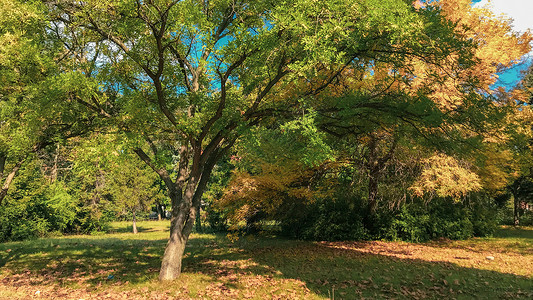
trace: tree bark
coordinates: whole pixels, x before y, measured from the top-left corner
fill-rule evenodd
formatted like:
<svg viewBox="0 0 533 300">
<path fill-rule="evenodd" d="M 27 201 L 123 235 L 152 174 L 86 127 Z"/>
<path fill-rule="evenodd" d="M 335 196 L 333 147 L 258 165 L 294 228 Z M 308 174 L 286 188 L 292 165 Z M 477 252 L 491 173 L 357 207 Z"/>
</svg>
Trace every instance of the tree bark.
<svg viewBox="0 0 533 300">
<path fill-rule="evenodd" d="M 514 206 L 513 212 L 514 222 L 514 226 L 519 226 L 520 224 L 520 204 L 519 197 L 516 196 L 518 195 L 513 195 L 514 203 L 513 208 Z"/>
<path fill-rule="evenodd" d="M 379 154 L 379 148 L 378 141 L 379 137 L 373 134 L 370 137 L 369 147 L 369 151 L 367 159 L 367 166 L 369 174 L 368 191 L 368 215 L 374 215 L 377 208 L 377 201 L 379 186 L 379 182 L 383 174 L 383 172 L 386 168 L 386 164 L 392 159 L 396 148 L 397 142 L 397 138 L 393 136 L 390 148 L 385 154 L 380 157 Z"/>
<path fill-rule="evenodd" d="M 181 273 L 183 256 L 188 236 L 184 236 L 182 232 L 183 228 L 183 224 L 179 223 L 173 213 L 171 224 L 170 232 L 170 238 L 165 249 L 159 276 L 159 280 L 162 281 L 174 280 L 174 279 L 178 278 Z"/>
<path fill-rule="evenodd" d="M 196 186 L 195 182 L 188 182 L 188 188 L 180 201 L 179 197 L 172 199 L 172 213 L 170 231 L 170 237 L 164 252 L 159 277 L 159 281 L 166 281 L 173 280 L 179 277 L 181 273 L 183 255 L 185 250 L 185 247 L 190 235 L 191 230 L 186 230 L 190 227 L 192 230 L 192 224 L 194 223 L 196 211 L 192 205 L 192 199 L 194 194 L 194 190 Z M 173 205 L 179 201 L 179 205 Z"/>
<path fill-rule="evenodd" d="M 169 189 L 169 195 L 171 199 L 172 213 L 170 232 L 170 238 L 164 253 L 159 278 L 160 281 L 174 280 L 181 274 L 182 262 L 185 247 L 191 233 L 200 209 L 201 199 L 214 166 L 225 151 L 231 147 L 232 143 L 228 147 L 216 150 L 201 164 L 198 159 L 193 160 L 190 176 L 183 193 L 177 192 L 171 192 L 176 189 Z"/>
<path fill-rule="evenodd" d="M 377 138 L 373 135 L 370 136 L 370 141 L 368 145 L 369 151 L 367 159 L 368 177 L 369 175 L 368 188 L 368 204 L 367 208 L 369 217 L 370 216 L 374 215 L 377 205 L 378 184 L 381 171 L 381 167 L 378 160 L 378 143 Z"/>
<path fill-rule="evenodd" d="M 187 183 L 183 194 L 178 191 L 178 193 L 169 192 L 172 205 L 172 216 L 170 222 L 170 237 L 163 255 L 163 259 L 159 273 L 159 280 L 164 281 L 173 280 L 179 277 L 181 273 L 181 268 L 184 251 L 192 229 L 192 225 L 196 219 L 196 208 L 192 205 L 194 196 L 196 192 L 199 172 L 198 171 L 199 166 L 193 166 L 193 171 Z"/>
<path fill-rule="evenodd" d="M 201 207 L 199 207 L 196 216 L 196 223 L 195 221 L 196 232 L 201 233 L 202 231 L 201 213 Z"/>
<path fill-rule="evenodd" d="M 162 208 L 160 204 L 158 203 L 157 202 L 156 206 L 158 217 L 158 221 L 161 221 L 162 217 L 161 218 L 162 214 Z"/>
<path fill-rule="evenodd" d="M 24 162 L 26 160 L 24 158 L 17 162 L 17 163 L 6 177 L 3 184 L 1 189 L 0 190 L 0 206 L 7 194 L 9 188 L 16 174 Z M 5 164 L 5 159 L 4 162 Z"/>
<path fill-rule="evenodd" d="M 369 214 L 374 214 L 377 206 L 377 200 L 379 175 L 379 171 L 373 170 L 369 177 L 369 182 L 368 187 L 369 191 L 368 198 L 368 208 Z"/>
<path fill-rule="evenodd" d="M 136 213 L 134 209 L 133 212 L 133 222 L 132 226 L 133 234 L 137 234 L 138 232 L 136 224 Z"/>
</svg>

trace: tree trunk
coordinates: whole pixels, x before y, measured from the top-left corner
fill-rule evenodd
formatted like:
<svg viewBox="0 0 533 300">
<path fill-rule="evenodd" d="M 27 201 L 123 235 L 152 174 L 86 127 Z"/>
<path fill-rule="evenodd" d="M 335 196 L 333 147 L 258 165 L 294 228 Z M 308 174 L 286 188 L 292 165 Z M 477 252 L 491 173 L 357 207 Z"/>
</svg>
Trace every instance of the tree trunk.
<svg viewBox="0 0 533 300">
<path fill-rule="evenodd" d="M 368 145 L 369 151 L 367 159 L 367 166 L 369 174 L 368 191 L 368 212 L 369 216 L 373 216 L 377 208 L 377 202 L 379 182 L 380 181 L 387 164 L 392 158 L 394 154 L 397 143 L 397 138 L 393 136 L 392 139 L 391 145 L 387 152 L 380 157 L 379 154 L 379 137 L 372 134 Z"/>
<path fill-rule="evenodd" d="M 185 248 L 188 238 L 188 236 L 183 235 L 183 223 L 177 222 L 178 217 L 173 213 L 170 230 L 170 238 L 168 242 L 164 253 L 161 267 L 159 276 L 159 280 L 164 281 L 173 280 L 179 277 L 181 273 L 183 256 Z"/>
<path fill-rule="evenodd" d="M 168 193 L 171 199 L 172 211 L 169 242 L 167 244 L 163 257 L 159 278 L 162 281 L 175 280 L 181 273 L 182 261 L 184 250 L 196 218 L 196 210 L 193 204 L 194 196 L 197 192 L 199 176 L 200 176 L 199 165 L 191 167 L 194 169 L 191 173 L 190 177 L 186 184 L 185 189 L 182 194 L 180 191 Z"/>
<path fill-rule="evenodd" d="M 378 179 L 379 173 L 379 171 L 374 170 L 371 172 L 376 172 L 374 173 L 369 175 L 369 182 L 368 187 L 369 191 L 368 198 L 368 210 L 369 214 L 373 215 L 375 212 L 377 205 L 378 183 L 379 177 Z"/>
<path fill-rule="evenodd" d="M 519 208 L 520 203 L 519 198 L 515 195 L 513 195 L 514 203 L 513 207 L 514 207 L 513 211 L 514 219 L 514 226 L 519 226 L 520 220 L 520 216 L 519 211 L 520 213 L 520 206 Z"/>
<path fill-rule="evenodd" d="M 158 216 L 158 221 L 161 221 L 162 217 L 161 218 L 162 212 L 162 208 L 160 204 L 158 202 L 156 205 L 156 208 Z"/>
<path fill-rule="evenodd" d="M 201 213 L 201 206 L 198 210 L 198 213 L 196 215 L 196 222 L 195 224 L 196 228 L 196 232 L 201 233 L 202 231 Z"/>
<path fill-rule="evenodd" d="M 0 190 L 0 206 L 7 194 L 9 188 L 16 174 L 22 165 L 25 160 L 26 159 L 21 159 L 13 168 L 9 174 L 7 176 Z"/>
<path fill-rule="evenodd" d="M 136 213 L 134 209 L 133 212 L 133 222 L 132 226 L 133 234 L 137 234 L 138 232 L 136 224 Z"/>
<path fill-rule="evenodd" d="M 171 199 L 172 213 L 169 242 L 167 244 L 163 257 L 159 278 L 160 281 L 165 281 L 177 279 L 181 273 L 183 255 L 186 245 L 200 209 L 201 198 L 205 189 L 215 163 L 220 157 L 223 152 L 218 151 L 209 158 L 202 167 L 193 163 L 191 174 L 185 188 L 183 194 L 174 192 L 168 193 Z"/>
<path fill-rule="evenodd" d="M 378 184 L 380 175 L 381 167 L 379 164 L 378 151 L 378 144 L 377 137 L 371 134 L 370 139 L 368 146 L 369 150 L 367 159 L 368 177 L 368 202 L 367 211 L 368 217 L 373 216 L 377 205 Z"/>
</svg>

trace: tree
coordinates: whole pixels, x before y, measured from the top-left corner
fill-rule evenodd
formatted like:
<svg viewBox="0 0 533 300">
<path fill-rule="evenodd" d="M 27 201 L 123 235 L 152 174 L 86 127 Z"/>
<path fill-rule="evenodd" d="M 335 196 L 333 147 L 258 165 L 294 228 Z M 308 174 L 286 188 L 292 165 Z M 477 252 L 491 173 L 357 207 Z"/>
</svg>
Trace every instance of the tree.
<svg viewBox="0 0 533 300">
<path fill-rule="evenodd" d="M 46 68 L 47 62 L 40 57 L 39 49 L 31 38 L 32 34 L 39 32 L 43 21 L 32 6 L 3 0 L 0 4 L 1 9 L 0 18 L 0 156 L 0 204 L 5 197 L 16 174 L 26 159 L 28 153 L 35 149 L 38 139 L 32 138 L 31 131 L 39 131 L 35 123 L 28 123 L 28 118 L 23 118 L 23 112 L 30 109 L 21 105 L 21 98 L 34 96 L 34 87 L 33 82 L 43 80 L 42 69 Z"/>
<path fill-rule="evenodd" d="M 508 100 L 515 110 L 515 116 L 509 121 L 513 126 L 518 127 L 511 136 L 509 144 L 515 166 L 515 170 L 513 180 L 508 183 L 507 188 L 511 193 L 513 197 L 513 217 L 515 226 L 520 225 L 520 216 L 523 214 L 525 205 L 533 203 L 533 111 L 531 107 L 533 96 L 533 63 L 525 72 L 521 81 L 515 89 L 508 93 L 502 92 L 501 97 Z"/>
<path fill-rule="evenodd" d="M 83 104 L 101 116 L 114 121 L 116 127 L 130 135 L 132 147 L 139 158 L 157 173 L 165 184 L 171 201 L 172 212 L 170 236 L 163 258 L 160 280 L 174 279 L 180 274 L 182 256 L 200 206 L 200 200 L 215 164 L 252 125 L 265 124 L 284 113 L 291 115 L 294 109 L 305 109 L 306 103 L 332 85 L 346 69 L 369 70 L 381 62 L 398 69 L 404 67 L 409 57 L 421 57 L 428 62 L 445 62 L 452 52 L 463 57 L 463 50 L 468 44 L 453 34 L 453 24 L 444 21 L 436 10 L 415 10 L 408 1 L 316 1 L 301 0 L 288 2 L 270 1 L 176 1 L 92 0 L 82 1 L 47 1 L 52 16 L 57 18 L 51 28 L 70 50 L 74 49 L 78 59 L 71 69 L 86 76 L 85 81 L 101 84 L 86 97 L 74 97 L 74 101 Z M 105 91 L 105 97 L 91 97 L 98 91 Z"/>
<path fill-rule="evenodd" d="M 61 140 L 86 133 L 93 125 L 92 112 L 78 110 L 79 106 L 69 103 L 68 98 L 75 80 L 61 76 L 60 67 L 66 60 L 60 55 L 57 40 L 50 36 L 47 27 L 48 21 L 43 12 L 43 5 L 37 2 L 1 0 L 0 5 L 0 185 L 0 205 L 4 199 L 19 169 L 38 152 Z"/>
<path fill-rule="evenodd" d="M 116 160 L 110 170 L 110 184 L 108 188 L 110 192 L 113 196 L 115 201 L 115 205 L 132 213 L 132 230 L 134 234 L 138 234 L 136 223 L 136 213 L 147 209 L 155 201 L 160 197 L 158 186 L 156 185 L 157 181 L 156 174 L 150 170 L 147 170 L 147 166 L 138 163 L 138 157 L 133 156 L 134 152 L 130 154 L 126 153 L 116 154 Z"/>
</svg>

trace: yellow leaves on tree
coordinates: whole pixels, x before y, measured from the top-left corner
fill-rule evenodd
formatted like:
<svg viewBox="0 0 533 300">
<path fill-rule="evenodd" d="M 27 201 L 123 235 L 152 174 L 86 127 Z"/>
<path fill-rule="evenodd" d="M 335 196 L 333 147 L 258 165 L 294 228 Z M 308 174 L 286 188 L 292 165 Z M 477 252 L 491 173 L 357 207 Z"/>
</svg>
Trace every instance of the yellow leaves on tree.
<svg viewBox="0 0 533 300">
<path fill-rule="evenodd" d="M 497 192 L 503 190 L 507 185 L 520 176 L 525 167 L 526 171 L 532 159 L 531 155 L 533 148 L 530 142 L 533 138 L 533 111 L 531 106 L 522 104 L 527 102 L 527 96 L 522 89 L 516 89 L 509 91 L 505 91 L 502 87 L 498 92 L 497 96 L 501 104 L 506 106 L 511 110 L 501 122 L 496 123 L 494 127 L 483 135 L 484 148 L 481 153 L 480 157 L 482 160 L 478 162 L 480 168 L 476 171 L 479 175 L 485 189 L 492 192 Z"/>
<path fill-rule="evenodd" d="M 470 0 L 450 0 L 446 1 L 438 1 L 438 4 L 449 19 L 453 22 L 459 24 L 458 28 L 463 35 L 467 38 L 473 39 L 478 46 L 475 55 L 481 63 L 476 64 L 472 70 L 477 78 L 487 86 L 494 83 L 496 80 L 495 73 L 499 71 L 503 67 L 509 67 L 516 63 L 520 58 L 531 50 L 530 43 L 532 39 L 530 32 L 520 34 L 513 32 L 511 27 L 512 19 L 502 16 L 497 16 L 486 8 L 478 8 L 472 7 Z"/>
<path fill-rule="evenodd" d="M 479 176 L 468 169 L 454 158 L 443 154 L 437 154 L 425 160 L 425 165 L 420 176 L 416 182 L 409 188 L 414 195 L 421 197 L 425 195 L 431 195 L 435 194 L 440 197 L 449 197 L 458 198 L 466 196 L 467 193 L 480 190 L 482 186 Z"/>
<path fill-rule="evenodd" d="M 531 50 L 532 36 L 530 32 L 518 33 L 512 31 L 512 20 L 503 16 L 496 16 L 489 9 L 472 7 L 471 0 L 447 0 L 445 1 L 434 1 L 430 4 L 439 7 L 446 18 L 455 24 L 457 33 L 467 39 L 472 41 L 476 46 L 474 54 L 475 63 L 465 70 L 458 66 L 462 63 L 458 60 L 459 56 L 451 56 L 448 61 L 443 61 L 441 66 L 437 69 L 421 61 L 412 63 L 415 69 L 416 78 L 412 84 L 413 92 L 422 87 L 430 88 L 433 92 L 432 98 L 443 111 L 452 111 L 463 105 L 462 96 L 462 87 L 464 83 L 473 80 L 477 81 L 477 86 L 486 91 L 490 91 L 490 86 L 497 81 L 497 73 L 519 62 L 521 58 Z"/>
<path fill-rule="evenodd" d="M 302 202 L 311 201 L 317 193 L 310 188 L 310 184 L 313 176 L 313 170 L 307 169 L 307 170 L 296 164 L 292 165 L 278 165 L 263 163 L 260 168 L 262 170 L 256 175 L 252 175 L 246 172 L 239 172 L 234 175 L 222 198 L 217 201 L 217 207 L 227 212 L 231 230 L 236 230 L 240 228 L 244 222 L 253 218 L 256 214 L 260 213 L 268 215 L 273 215 L 277 213 L 282 205 L 287 201 L 293 201 Z"/>
<path fill-rule="evenodd" d="M 479 176 L 484 189 L 493 193 L 496 193 L 501 190 L 504 189 L 511 179 L 518 177 L 517 171 L 518 169 L 513 158 L 513 154 L 508 150 L 504 150 L 494 149 L 498 146 L 492 143 L 483 154 L 484 160 L 481 168 L 479 168 L 477 172 Z"/>
</svg>

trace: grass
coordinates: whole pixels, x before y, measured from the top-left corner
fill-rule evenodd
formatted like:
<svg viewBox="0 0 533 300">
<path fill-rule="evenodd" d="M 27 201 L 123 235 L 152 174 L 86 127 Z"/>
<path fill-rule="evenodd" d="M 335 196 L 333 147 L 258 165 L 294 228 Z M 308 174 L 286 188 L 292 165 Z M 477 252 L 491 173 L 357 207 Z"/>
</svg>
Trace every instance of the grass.
<svg viewBox="0 0 533 300">
<path fill-rule="evenodd" d="M 109 234 L 93 236 L 70 236 L 0 244 L 0 299 L 122 299 L 265 299 L 436 299 L 533 299 L 533 228 L 503 228 L 492 238 L 479 238 L 462 241 L 442 241 L 420 244 L 393 242 L 308 242 L 269 238 L 243 238 L 235 242 L 228 241 L 223 235 L 193 234 L 187 249 L 182 277 L 172 283 L 157 282 L 158 270 L 168 235 L 168 221 L 139 222 L 139 235 L 129 233 L 129 223 L 114 223 Z M 493 256 L 495 260 L 488 260 L 486 256 Z"/>
</svg>

